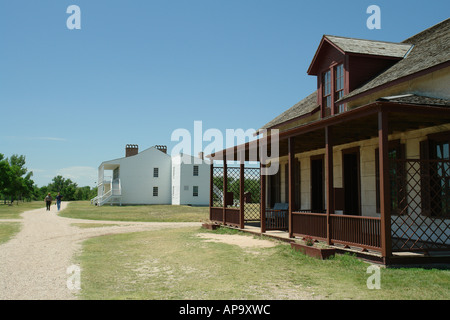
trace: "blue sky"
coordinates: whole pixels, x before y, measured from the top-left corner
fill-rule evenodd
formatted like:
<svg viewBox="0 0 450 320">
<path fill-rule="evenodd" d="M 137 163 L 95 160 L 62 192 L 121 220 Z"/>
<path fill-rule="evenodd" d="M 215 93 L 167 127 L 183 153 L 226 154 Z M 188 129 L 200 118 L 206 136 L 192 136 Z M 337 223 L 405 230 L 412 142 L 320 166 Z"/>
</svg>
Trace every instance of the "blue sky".
<svg viewBox="0 0 450 320">
<path fill-rule="evenodd" d="M 8 157 L 14 154 L 25 154 L 28 168 L 34 172 L 33 179 L 39 187 L 47 184 L 59 173 L 81 185 L 95 186 L 97 168 L 102 161 L 123 157 L 126 144 L 138 144 L 141 151 L 157 144 L 166 144 L 170 150 L 179 142 L 170 140 L 172 132 L 180 127 L 193 132 L 194 121 L 202 121 L 203 129 L 257 129 L 316 89 L 316 79 L 305 74 L 323 34 L 399 42 L 447 18 L 450 8 L 449 1 L 367 1 L 355 0 L 329 1 L 271 0 L 130 0 L 126 1 L 104 0 L 43 0 L 39 1 L 0 0 L 0 152 Z M 381 8 L 381 30 L 370 30 L 366 27 L 367 7 L 374 4 Z M 75 4 L 81 8 L 81 30 L 68 30 L 66 7 Z"/>
</svg>

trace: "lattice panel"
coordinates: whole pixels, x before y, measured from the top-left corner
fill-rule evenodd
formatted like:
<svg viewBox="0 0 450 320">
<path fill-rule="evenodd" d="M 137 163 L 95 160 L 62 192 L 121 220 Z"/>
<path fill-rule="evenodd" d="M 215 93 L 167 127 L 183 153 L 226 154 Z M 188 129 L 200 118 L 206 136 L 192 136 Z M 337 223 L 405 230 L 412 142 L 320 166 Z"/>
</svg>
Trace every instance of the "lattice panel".
<svg viewBox="0 0 450 320">
<path fill-rule="evenodd" d="M 224 198 L 223 191 L 223 176 L 224 172 L 223 167 L 214 167 L 213 170 L 213 207 L 223 207 Z"/>
<path fill-rule="evenodd" d="M 261 196 L 260 187 L 260 168 L 244 168 L 244 189 L 248 196 L 244 208 L 244 221 L 260 221 L 260 194 Z"/>
<path fill-rule="evenodd" d="M 238 167 L 228 167 L 227 170 L 227 191 L 233 193 L 233 198 L 232 203 L 227 207 L 234 208 L 239 208 L 240 204 L 239 202 L 240 198 L 240 168 Z"/>
<path fill-rule="evenodd" d="M 391 188 L 392 228 L 392 245 L 393 251 L 421 251 L 450 250 L 450 161 L 446 160 L 396 160 L 391 163 L 390 171 L 391 175 Z"/>
</svg>

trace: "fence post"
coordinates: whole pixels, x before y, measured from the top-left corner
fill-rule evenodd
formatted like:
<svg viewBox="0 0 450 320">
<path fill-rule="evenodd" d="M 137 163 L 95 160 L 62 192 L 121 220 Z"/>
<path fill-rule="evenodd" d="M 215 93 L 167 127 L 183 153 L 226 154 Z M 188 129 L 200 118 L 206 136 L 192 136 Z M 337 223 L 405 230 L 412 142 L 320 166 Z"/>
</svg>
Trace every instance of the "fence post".
<svg viewBox="0 0 450 320">
<path fill-rule="evenodd" d="M 332 236 L 331 231 L 331 214 L 334 214 L 334 190 L 333 167 L 333 151 L 332 132 L 332 128 L 326 125 L 325 129 L 325 133 L 326 153 L 325 157 L 326 177 L 326 186 L 327 208 L 327 243 L 331 245 L 331 240 Z"/>
<path fill-rule="evenodd" d="M 244 196 L 244 191 L 245 193 L 244 186 L 244 178 L 245 180 L 244 173 L 245 168 L 243 162 L 241 162 L 240 165 L 240 203 L 240 218 L 239 220 L 240 224 L 240 228 L 243 229 L 244 227 L 244 215 L 245 211 Z"/>
<path fill-rule="evenodd" d="M 261 233 L 265 233 L 266 231 L 266 221 L 265 217 L 266 205 L 266 177 L 267 176 L 263 175 L 264 170 L 262 170 L 264 165 L 261 162 L 260 173 L 260 190 L 261 194 L 260 199 L 261 203 L 260 204 L 260 215 Z"/>
<path fill-rule="evenodd" d="M 382 256 L 385 258 L 390 257 L 392 252 L 391 235 L 391 225 L 390 202 L 390 190 L 388 148 L 388 114 L 384 111 L 380 110 L 378 113 L 378 129 L 379 151 L 380 193 L 380 202 L 381 224 L 381 238 Z"/>
<path fill-rule="evenodd" d="M 227 168 L 227 162 L 226 157 L 224 154 L 223 161 L 223 220 L 223 225 L 227 224 L 226 223 L 226 209 L 227 203 L 226 205 L 227 191 Z"/>
</svg>

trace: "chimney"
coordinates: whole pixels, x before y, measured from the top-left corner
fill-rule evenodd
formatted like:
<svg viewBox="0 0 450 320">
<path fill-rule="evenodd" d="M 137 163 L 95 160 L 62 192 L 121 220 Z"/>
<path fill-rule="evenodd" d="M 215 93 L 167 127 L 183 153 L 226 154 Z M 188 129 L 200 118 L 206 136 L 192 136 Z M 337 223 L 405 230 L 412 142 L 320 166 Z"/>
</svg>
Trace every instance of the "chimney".
<svg viewBox="0 0 450 320">
<path fill-rule="evenodd" d="M 203 152 L 199 152 L 198 154 L 198 158 L 202 160 L 204 160 L 204 153 Z"/>
<path fill-rule="evenodd" d="M 138 154 L 138 145 L 131 144 L 127 144 L 126 146 L 125 155 L 127 157 L 133 156 L 137 154 Z"/>
<path fill-rule="evenodd" d="M 167 146 L 163 145 L 155 145 L 156 149 L 160 150 L 162 152 L 167 154 Z"/>
</svg>

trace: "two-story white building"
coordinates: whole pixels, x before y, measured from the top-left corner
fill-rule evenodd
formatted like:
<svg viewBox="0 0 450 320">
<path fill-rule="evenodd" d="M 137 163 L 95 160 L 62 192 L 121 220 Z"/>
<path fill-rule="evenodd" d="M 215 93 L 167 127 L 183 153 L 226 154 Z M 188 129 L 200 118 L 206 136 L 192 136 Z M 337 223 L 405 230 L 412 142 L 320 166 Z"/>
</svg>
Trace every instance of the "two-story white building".
<svg viewBox="0 0 450 320">
<path fill-rule="evenodd" d="M 167 147 L 156 145 L 139 153 L 137 145 L 127 145 L 125 151 L 125 157 L 102 162 L 98 169 L 98 196 L 90 201 L 91 203 L 100 206 L 104 204 L 136 205 L 141 204 L 163 204 L 186 205 L 209 205 L 209 163 L 200 158 L 188 155 L 177 155 L 171 156 L 167 154 Z"/>
</svg>

